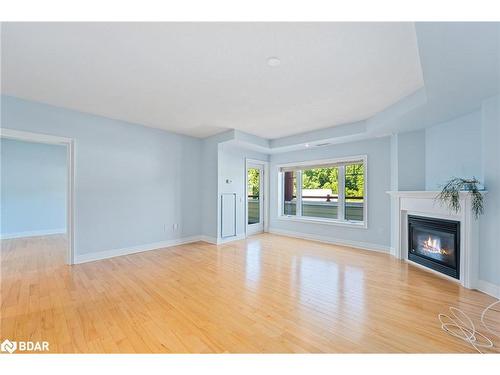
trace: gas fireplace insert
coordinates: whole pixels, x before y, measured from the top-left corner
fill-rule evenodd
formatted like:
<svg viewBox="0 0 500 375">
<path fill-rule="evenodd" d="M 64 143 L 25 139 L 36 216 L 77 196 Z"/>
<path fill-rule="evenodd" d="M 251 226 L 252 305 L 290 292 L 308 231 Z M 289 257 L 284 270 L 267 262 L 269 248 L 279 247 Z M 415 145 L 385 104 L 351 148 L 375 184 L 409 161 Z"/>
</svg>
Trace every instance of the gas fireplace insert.
<svg viewBox="0 0 500 375">
<path fill-rule="evenodd" d="M 460 222 L 456 221 L 427 217 L 408 215 L 408 259 L 439 272 L 457 279 L 460 277 Z"/>
</svg>

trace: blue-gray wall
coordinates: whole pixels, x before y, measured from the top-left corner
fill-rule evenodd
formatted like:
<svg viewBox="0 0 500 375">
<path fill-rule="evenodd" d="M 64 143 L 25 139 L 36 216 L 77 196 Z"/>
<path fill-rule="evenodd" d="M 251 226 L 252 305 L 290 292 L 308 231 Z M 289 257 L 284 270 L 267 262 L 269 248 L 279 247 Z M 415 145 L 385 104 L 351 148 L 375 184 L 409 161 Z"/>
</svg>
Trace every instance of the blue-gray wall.
<svg viewBox="0 0 500 375">
<path fill-rule="evenodd" d="M 390 196 L 385 192 L 390 190 L 391 184 L 391 151 L 390 136 L 362 141 L 335 145 L 314 149 L 297 151 L 280 154 L 271 155 L 270 176 L 270 226 L 272 230 L 278 230 L 319 237 L 341 243 L 354 243 L 389 252 L 390 246 Z M 367 177 L 368 209 L 368 229 L 361 228 L 314 223 L 297 222 L 278 219 L 278 165 L 291 162 L 355 156 L 357 155 L 367 155 L 368 159 Z"/>
<path fill-rule="evenodd" d="M 497 285 L 500 293 L 500 248 L 499 244 L 500 222 L 500 96 L 496 96 L 483 102 L 481 111 L 482 127 L 482 140 L 481 154 L 483 163 L 484 179 L 485 187 L 488 191 L 485 198 L 485 211 L 480 220 L 480 244 L 479 273 L 480 279 L 493 283 Z"/>
<path fill-rule="evenodd" d="M 450 121 L 433 126 L 425 129 L 425 180 L 426 190 L 439 190 L 451 177 L 477 177 L 480 181 L 484 181 L 481 153 L 482 132 L 481 111 L 475 111 Z"/>
<path fill-rule="evenodd" d="M 24 142 L 1 138 L 1 236 L 5 237 L 37 235 L 66 232 L 66 200 L 67 178 L 66 147 L 64 146 Z"/>
<path fill-rule="evenodd" d="M 143 245 L 193 236 L 201 234 L 200 192 L 202 188 L 201 171 L 201 140 L 132 124 L 10 97 L 2 96 L 1 109 L 2 127 L 73 138 L 75 143 L 75 256 L 91 253 Z M 173 231 L 173 223 L 179 223 L 179 230 Z"/>
<path fill-rule="evenodd" d="M 219 151 L 222 143 L 232 138 L 233 132 L 229 131 L 224 133 L 218 134 L 204 139 L 201 143 L 201 153 L 200 170 L 201 175 L 200 196 L 200 207 L 199 212 L 201 223 L 201 233 L 208 242 L 216 242 L 218 237 L 220 218 L 220 202 L 218 190 L 218 179 L 220 175 L 220 170 Z"/>
<path fill-rule="evenodd" d="M 200 204 L 201 210 L 201 229 L 202 235 L 206 237 L 206 239 L 212 242 L 215 242 L 217 238 L 217 231 L 218 215 L 217 211 L 218 199 L 217 185 L 218 173 L 218 142 L 216 137 L 209 137 L 203 141 L 202 148 L 202 171 L 202 181 L 200 195 L 201 200 Z"/>
<path fill-rule="evenodd" d="M 397 164 L 398 168 L 397 185 L 396 190 L 413 191 L 418 191 L 425 190 L 426 172 L 425 166 L 426 152 L 426 144 L 425 131 L 422 130 L 416 131 L 398 134 L 397 139 L 397 153 L 392 156 L 398 158 Z"/>
</svg>

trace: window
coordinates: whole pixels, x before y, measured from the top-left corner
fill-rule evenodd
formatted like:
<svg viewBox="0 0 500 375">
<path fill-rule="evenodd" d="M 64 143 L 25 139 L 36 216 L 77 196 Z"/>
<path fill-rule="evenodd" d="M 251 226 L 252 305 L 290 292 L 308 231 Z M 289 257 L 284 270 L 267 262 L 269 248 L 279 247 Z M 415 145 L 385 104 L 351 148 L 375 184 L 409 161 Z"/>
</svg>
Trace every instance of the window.
<svg viewBox="0 0 500 375">
<path fill-rule="evenodd" d="M 354 164 L 349 164 L 345 166 L 345 202 L 344 200 L 345 208 L 345 220 L 362 221 L 364 220 L 363 212 L 364 198 L 364 163 L 356 163 Z"/>
<path fill-rule="evenodd" d="M 331 219 L 338 219 L 338 177 L 339 167 L 332 167 L 330 168 L 324 168 L 304 169 L 302 172 L 302 188 L 301 192 L 302 202 L 302 216 L 309 217 L 317 217 Z"/>
<path fill-rule="evenodd" d="M 297 165 L 284 165 L 279 168 L 281 185 L 279 202 L 281 201 L 280 216 L 293 219 L 320 221 L 335 223 L 365 225 L 366 213 L 366 157 L 356 157 L 343 160 L 326 160 L 307 163 L 301 163 Z"/>
</svg>

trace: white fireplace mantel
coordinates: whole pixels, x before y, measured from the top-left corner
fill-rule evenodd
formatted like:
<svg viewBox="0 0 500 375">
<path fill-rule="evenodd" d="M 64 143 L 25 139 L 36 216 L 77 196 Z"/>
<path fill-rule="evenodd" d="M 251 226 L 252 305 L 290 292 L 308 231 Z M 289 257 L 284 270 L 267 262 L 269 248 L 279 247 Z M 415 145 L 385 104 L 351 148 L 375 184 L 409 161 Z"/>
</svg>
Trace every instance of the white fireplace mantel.
<svg viewBox="0 0 500 375">
<path fill-rule="evenodd" d="M 471 203 L 471 195 L 467 192 L 460 192 L 460 202 L 461 210 L 457 213 L 453 212 L 436 200 L 437 191 L 388 191 L 387 193 L 391 195 L 391 205 L 392 209 L 391 218 L 391 255 L 412 263 L 408 258 L 408 215 L 417 215 L 459 221 L 460 225 L 460 278 L 459 282 L 466 288 L 476 288 L 478 277 L 479 236 L 478 221 L 473 215 Z"/>
</svg>

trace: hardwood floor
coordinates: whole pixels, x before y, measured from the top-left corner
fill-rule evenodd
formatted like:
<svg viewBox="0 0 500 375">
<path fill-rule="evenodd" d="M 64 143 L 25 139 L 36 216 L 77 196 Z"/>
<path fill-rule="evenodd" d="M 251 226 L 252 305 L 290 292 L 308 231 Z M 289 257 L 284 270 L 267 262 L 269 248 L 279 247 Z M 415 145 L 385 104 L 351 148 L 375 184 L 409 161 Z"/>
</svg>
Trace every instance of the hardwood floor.
<svg viewBox="0 0 500 375">
<path fill-rule="evenodd" d="M 2 241 L 1 257 L 1 339 L 50 341 L 50 352 L 192 352 L 196 353 L 229 352 L 237 353 L 320 352 L 336 353 L 353 352 L 475 352 L 467 344 L 442 332 L 437 319 L 437 313 L 447 312 L 449 306 L 456 306 L 470 314 L 480 330 L 479 315 L 482 308 L 495 300 L 482 293 L 465 289 L 452 282 L 380 253 L 266 234 L 221 246 L 201 242 L 72 266 L 64 265 L 65 239 L 62 235 Z M 500 313 L 492 312 L 488 322 L 500 329 Z M 500 345 L 500 338 L 492 337 L 496 346 Z"/>
</svg>

